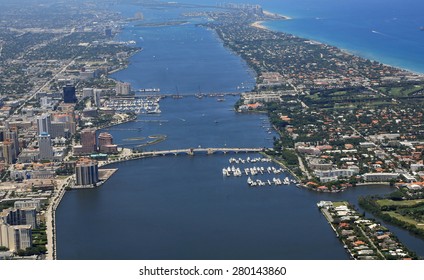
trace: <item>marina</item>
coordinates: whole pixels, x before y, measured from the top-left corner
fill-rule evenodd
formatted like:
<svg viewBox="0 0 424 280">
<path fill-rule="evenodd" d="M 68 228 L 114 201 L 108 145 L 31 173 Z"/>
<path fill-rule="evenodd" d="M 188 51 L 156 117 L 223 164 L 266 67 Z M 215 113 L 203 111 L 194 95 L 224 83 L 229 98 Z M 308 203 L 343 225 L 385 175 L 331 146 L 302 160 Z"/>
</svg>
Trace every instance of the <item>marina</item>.
<svg viewBox="0 0 424 280">
<path fill-rule="evenodd" d="M 225 177 L 237 177 L 248 176 L 247 183 L 250 187 L 265 186 L 275 186 L 295 184 L 297 183 L 297 181 L 288 177 L 281 178 L 277 177 L 269 177 L 269 175 L 275 175 L 284 174 L 286 170 L 283 168 L 277 168 L 271 165 L 267 165 L 257 166 L 251 164 L 262 163 L 269 163 L 273 161 L 270 158 L 260 157 L 235 158 L 233 157 L 229 159 L 230 166 L 222 168 L 222 175 Z M 258 179 L 253 179 L 250 177 L 258 176 L 262 175 L 268 175 L 266 178 Z M 239 167 L 234 165 L 244 165 L 243 167 Z"/>
<path fill-rule="evenodd" d="M 104 107 L 114 110 L 119 113 L 127 113 L 131 112 L 137 114 L 157 114 L 161 113 L 160 107 L 159 105 L 160 97 L 147 97 L 143 98 L 129 98 L 131 99 L 123 98 L 118 98 L 109 100 L 105 102 Z"/>
</svg>

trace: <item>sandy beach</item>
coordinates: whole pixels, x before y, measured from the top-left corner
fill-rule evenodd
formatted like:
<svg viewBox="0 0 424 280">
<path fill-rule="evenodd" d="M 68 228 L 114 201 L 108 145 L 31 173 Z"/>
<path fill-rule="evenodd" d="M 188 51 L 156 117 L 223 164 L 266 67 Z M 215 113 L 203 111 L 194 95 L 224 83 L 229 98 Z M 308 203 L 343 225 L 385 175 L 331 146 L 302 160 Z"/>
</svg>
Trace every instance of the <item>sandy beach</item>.
<svg viewBox="0 0 424 280">
<path fill-rule="evenodd" d="M 269 29 L 265 26 L 263 24 L 264 21 L 257 21 L 253 23 L 252 22 L 251 26 L 256 28 L 268 30 Z"/>
<path fill-rule="evenodd" d="M 270 20 L 289 20 L 293 18 L 287 16 L 274 13 L 273 13 L 267 11 L 263 11 L 263 14 L 271 18 Z M 269 29 L 267 27 L 263 25 L 264 21 L 257 21 L 253 23 L 252 22 L 251 26 L 257 28 L 267 30 Z"/>
<path fill-rule="evenodd" d="M 268 11 L 263 11 L 263 14 L 267 15 L 265 16 L 273 17 L 277 19 L 288 20 L 292 19 L 291 17 L 275 13 L 272 13 Z"/>
</svg>

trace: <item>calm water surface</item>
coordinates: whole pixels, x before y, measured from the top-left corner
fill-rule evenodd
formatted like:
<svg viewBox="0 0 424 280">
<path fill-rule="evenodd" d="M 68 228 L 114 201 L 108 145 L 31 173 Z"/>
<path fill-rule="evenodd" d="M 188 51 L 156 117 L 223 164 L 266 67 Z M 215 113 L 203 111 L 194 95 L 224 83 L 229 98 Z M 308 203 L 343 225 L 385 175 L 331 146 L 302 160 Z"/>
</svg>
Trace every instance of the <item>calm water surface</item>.
<svg viewBox="0 0 424 280">
<path fill-rule="evenodd" d="M 241 155 L 231 155 L 163 157 L 115 164 L 111 166 L 120 170 L 99 189 L 67 192 L 57 211 L 57 250 L 59 259 L 349 259 L 347 254 L 322 215 L 316 208 L 316 202 L 323 200 L 347 200 L 357 205 L 358 196 L 388 192 L 392 190 L 386 187 L 356 188 L 340 194 L 322 194 L 301 189 L 293 186 L 249 188 L 246 182 L 247 177 L 223 177 L 222 168 L 228 166 L 229 157 L 248 157 Z M 222 47 L 221 43 L 212 32 L 195 26 L 199 19 L 182 26 L 145 28 L 131 25 L 124 29 L 118 40 L 134 40 L 144 50 L 132 58 L 130 67 L 113 75 L 117 79 L 131 82 L 135 88 L 147 88 L 158 87 L 164 92 L 175 93 L 177 86 L 181 94 L 203 92 L 238 92 L 250 89 L 254 83 L 254 76 L 242 60 Z M 198 147 L 271 147 L 275 133 L 269 130 L 269 124 L 264 115 L 237 114 L 232 110 L 237 97 L 227 96 L 223 102 L 217 102 L 216 98 L 197 99 L 192 96 L 177 100 L 169 98 L 161 101 L 162 115 L 140 115 L 137 121 L 107 129 L 114 137 L 115 143 L 129 147 L 136 147 L 146 142 L 152 136 L 166 136 L 165 140 L 155 145 L 143 146 L 143 150 L 153 150 Z M 168 19 L 179 19 L 184 9 L 162 9 L 154 10 L 131 6 L 118 6 L 119 10 L 129 16 L 140 10 L 144 13 L 147 22 Z M 400 229 L 389 226 L 409 248 L 424 256 L 424 241 L 417 238 Z M 286 0 L 279 6 L 280 1 L 260 1 L 267 8 L 285 7 Z M 266 180 L 276 176 L 267 175 L 259 179 Z M 288 174 L 281 174 L 279 178 L 284 178 Z"/>
</svg>

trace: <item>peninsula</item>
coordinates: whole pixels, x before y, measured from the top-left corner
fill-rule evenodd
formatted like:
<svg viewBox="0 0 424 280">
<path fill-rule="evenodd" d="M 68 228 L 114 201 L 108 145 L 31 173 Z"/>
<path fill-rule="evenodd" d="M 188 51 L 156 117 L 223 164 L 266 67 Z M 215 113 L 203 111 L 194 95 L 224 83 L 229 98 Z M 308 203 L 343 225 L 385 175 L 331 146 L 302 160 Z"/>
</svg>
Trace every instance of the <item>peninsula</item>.
<svg viewBox="0 0 424 280">
<path fill-rule="evenodd" d="M 275 19 L 262 11 L 251 14 L 241 9 L 224 12 L 211 12 L 207 15 L 215 20 L 204 25 L 215 30 L 226 46 L 241 56 L 257 73 L 257 83 L 255 89 L 251 92 L 243 94 L 242 99 L 237 105 L 238 111 L 266 110 L 275 128 L 281 135 L 280 139 L 276 139 L 272 155 L 286 163 L 299 176 L 303 178 L 304 186 L 317 191 L 336 192 L 361 183 L 379 182 L 384 183 L 404 182 L 406 184 L 422 181 L 422 173 L 416 172 L 422 164 L 423 139 L 422 104 L 424 96 L 424 76 L 356 56 L 332 46 L 300 38 L 292 35 L 260 28 L 259 22 Z M 410 146 L 412 150 L 408 152 L 405 148 Z"/>
</svg>

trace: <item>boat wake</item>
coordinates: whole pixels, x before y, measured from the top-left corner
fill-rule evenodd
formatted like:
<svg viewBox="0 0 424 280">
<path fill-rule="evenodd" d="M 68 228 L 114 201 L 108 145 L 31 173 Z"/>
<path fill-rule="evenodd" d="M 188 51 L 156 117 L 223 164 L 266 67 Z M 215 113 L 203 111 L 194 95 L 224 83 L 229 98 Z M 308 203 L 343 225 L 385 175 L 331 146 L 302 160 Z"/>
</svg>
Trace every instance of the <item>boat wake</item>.
<svg viewBox="0 0 424 280">
<path fill-rule="evenodd" d="M 374 30 L 370 31 L 375 34 L 381 35 L 387 37 L 392 37 L 388 35 L 378 31 Z"/>
</svg>

